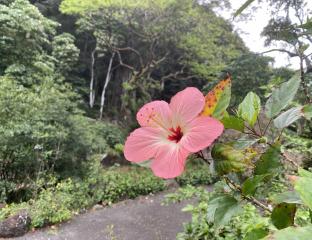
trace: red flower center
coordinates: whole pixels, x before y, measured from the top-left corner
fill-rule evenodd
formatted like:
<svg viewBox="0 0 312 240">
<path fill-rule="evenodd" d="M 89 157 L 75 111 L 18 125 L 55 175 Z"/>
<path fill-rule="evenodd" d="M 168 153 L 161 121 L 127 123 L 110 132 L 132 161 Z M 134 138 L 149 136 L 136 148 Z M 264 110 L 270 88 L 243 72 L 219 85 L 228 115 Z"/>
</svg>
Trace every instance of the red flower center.
<svg viewBox="0 0 312 240">
<path fill-rule="evenodd" d="M 177 143 L 180 141 L 183 136 L 183 133 L 180 126 L 179 125 L 176 129 L 172 128 L 171 128 L 168 130 L 172 133 L 169 135 L 168 136 L 168 140 L 173 141 Z"/>
</svg>

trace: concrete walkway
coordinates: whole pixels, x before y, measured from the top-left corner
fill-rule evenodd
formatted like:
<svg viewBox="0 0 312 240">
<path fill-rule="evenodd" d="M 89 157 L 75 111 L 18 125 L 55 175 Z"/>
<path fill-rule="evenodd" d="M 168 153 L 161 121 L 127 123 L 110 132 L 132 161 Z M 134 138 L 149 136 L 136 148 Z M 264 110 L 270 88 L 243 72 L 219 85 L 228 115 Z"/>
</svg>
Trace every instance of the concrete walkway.
<svg viewBox="0 0 312 240">
<path fill-rule="evenodd" d="M 14 239 L 23 240 L 172 240 L 176 239 L 177 233 L 183 231 L 183 223 L 187 222 L 191 220 L 191 214 L 181 212 L 181 210 L 188 202 L 172 204 L 168 206 L 161 205 L 165 195 L 169 192 L 163 192 L 155 195 L 140 197 L 134 200 L 127 200 L 113 205 L 113 206 L 95 210 L 91 210 L 86 213 L 75 217 L 68 222 L 55 226 L 29 233 L 22 237 Z"/>
</svg>

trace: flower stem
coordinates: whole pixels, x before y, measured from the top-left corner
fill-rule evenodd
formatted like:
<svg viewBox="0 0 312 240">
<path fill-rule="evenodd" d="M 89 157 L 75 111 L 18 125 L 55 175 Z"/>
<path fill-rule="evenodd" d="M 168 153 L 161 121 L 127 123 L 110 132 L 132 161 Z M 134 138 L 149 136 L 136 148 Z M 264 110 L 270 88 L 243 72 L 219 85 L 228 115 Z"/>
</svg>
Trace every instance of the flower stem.
<svg viewBox="0 0 312 240">
<path fill-rule="evenodd" d="M 244 199 L 265 210 L 271 213 L 272 213 L 272 209 L 268 206 L 261 202 L 255 198 L 251 196 L 247 196 L 243 194 L 241 186 L 240 186 L 235 183 L 230 179 L 226 176 L 223 177 L 227 185 L 234 191 L 238 191 L 242 197 Z M 209 165 L 211 165 L 210 164 L 209 160 L 205 158 L 203 152 L 201 151 L 197 153 L 196 152 L 197 157 L 201 159 L 206 163 Z"/>
<path fill-rule="evenodd" d="M 224 179 L 226 183 L 232 190 L 237 191 L 239 192 L 243 199 L 244 199 L 265 210 L 271 213 L 272 213 L 272 209 L 268 206 L 261 202 L 255 198 L 251 196 L 247 196 L 243 194 L 242 189 L 240 186 L 235 183 L 230 179 L 228 177 L 224 176 Z"/>
</svg>

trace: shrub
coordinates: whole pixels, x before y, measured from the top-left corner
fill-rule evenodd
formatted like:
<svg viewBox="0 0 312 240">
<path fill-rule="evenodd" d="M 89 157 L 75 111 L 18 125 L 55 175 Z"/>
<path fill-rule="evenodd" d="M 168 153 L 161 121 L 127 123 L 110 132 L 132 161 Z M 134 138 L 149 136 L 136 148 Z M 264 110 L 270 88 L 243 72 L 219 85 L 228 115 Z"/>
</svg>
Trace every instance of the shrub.
<svg viewBox="0 0 312 240">
<path fill-rule="evenodd" d="M 84 178 L 68 178 L 60 181 L 55 177 L 49 175 L 37 180 L 34 186 L 32 199 L 28 201 L 19 204 L 13 203 L 0 210 L 0 219 L 3 219 L 16 213 L 23 209 L 28 211 L 32 219 L 32 227 L 38 228 L 50 224 L 55 224 L 69 219 L 75 214 L 84 209 L 86 209 L 97 203 L 110 204 L 118 201 L 152 193 L 164 190 L 167 187 L 165 181 L 154 176 L 150 169 L 136 166 L 127 166 L 121 167 L 118 165 L 108 168 L 103 168 L 99 159 L 101 155 L 94 155 L 82 166 L 85 172 Z M 209 173 L 209 169 L 205 168 L 200 162 L 190 161 L 188 171 L 177 180 L 181 185 L 192 184 L 210 184 L 213 179 Z M 186 190 L 184 196 L 185 197 L 192 195 L 190 190 Z M 196 187 L 188 187 L 194 191 L 199 192 Z M 9 190 L 15 186 L 6 185 Z"/>
<path fill-rule="evenodd" d="M 120 127 L 115 124 L 109 123 L 105 123 L 100 133 L 105 137 L 107 143 L 110 148 L 114 148 L 115 146 L 115 145 L 123 143 L 125 138 L 125 132 L 122 131 Z"/>
<path fill-rule="evenodd" d="M 48 189 L 41 192 L 38 199 L 30 201 L 30 209 L 29 209 L 32 221 L 32 227 L 41 227 L 47 224 L 52 223 L 56 223 L 70 219 L 72 215 L 72 213 L 69 208 L 70 202 L 72 200 L 70 195 L 65 193 L 61 193 L 50 189 Z"/>
<path fill-rule="evenodd" d="M 165 189 L 165 182 L 161 179 L 154 176 L 150 170 L 145 168 L 133 166 L 129 167 L 112 167 L 108 169 L 103 169 L 100 164 L 100 162 L 95 159 L 89 167 L 89 177 L 87 180 L 91 188 L 92 196 L 95 202 L 104 202 L 109 204 L 120 200 L 130 198 L 134 198 L 140 195 L 146 195 L 150 193 L 157 192 Z"/>
<path fill-rule="evenodd" d="M 184 173 L 176 179 L 178 183 L 180 186 L 193 185 L 208 185 L 214 183 L 217 179 L 210 172 L 210 170 L 208 166 L 202 162 L 191 160 L 191 162 L 190 160 L 185 168 L 187 168 L 186 169 Z"/>
<path fill-rule="evenodd" d="M 85 179 L 73 179 L 69 178 L 58 183 L 45 184 L 49 187 L 41 190 L 37 197 L 26 202 L 19 204 L 12 203 L 0 210 L 0 220 L 12 215 L 23 209 L 28 211 L 32 220 L 32 227 L 41 227 L 49 224 L 53 224 L 68 220 L 75 214 L 97 203 L 101 202 L 109 204 L 121 200 L 129 198 L 134 198 L 140 195 L 145 195 L 159 191 L 164 190 L 166 186 L 164 181 L 153 176 L 150 170 L 137 167 L 127 167 L 125 168 L 116 168 L 104 169 L 98 168 L 95 173 L 98 175 L 91 175 Z"/>
<path fill-rule="evenodd" d="M 199 197 L 199 201 L 197 205 L 187 205 L 182 211 L 192 212 L 192 221 L 184 225 L 184 232 L 178 234 L 177 239 L 180 240 L 231 240 L 244 239 L 247 233 L 256 226 L 266 229 L 268 228 L 269 224 L 268 218 L 260 216 L 257 209 L 251 204 L 247 204 L 243 207 L 243 211 L 240 215 L 233 218 L 229 223 L 222 227 L 218 229 L 212 224 L 207 221 L 207 210 L 209 198 L 218 191 L 221 186 L 217 186 L 217 189 L 211 193 L 206 191 L 202 188 L 196 188 L 188 186 L 189 187 L 179 190 L 175 195 L 169 195 L 167 199 L 171 201 L 184 200 L 184 196 L 187 194 L 188 198 L 195 196 Z"/>
</svg>

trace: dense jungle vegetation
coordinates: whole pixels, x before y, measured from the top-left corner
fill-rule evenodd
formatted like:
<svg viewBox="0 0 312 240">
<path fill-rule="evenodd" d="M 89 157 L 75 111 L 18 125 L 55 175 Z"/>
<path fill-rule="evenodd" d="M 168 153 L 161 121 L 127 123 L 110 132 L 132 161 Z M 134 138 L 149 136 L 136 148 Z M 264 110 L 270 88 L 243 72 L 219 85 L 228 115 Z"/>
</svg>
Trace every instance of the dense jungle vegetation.
<svg viewBox="0 0 312 240">
<path fill-rule="evenodd" d="M 262 199 L 292 188 L 285 175 L 298 175 L 296 167 L 302 166 L 301 175 L 311 175 L 312 159 L 312 125 L 311 120 L 312 74 L 311 56 L 312 34 L 311 14 L 304 0 L 268 0 L 272 12 L 270 21 L 262 33 L 267 45 L 291 58 L 298 59 L 299 65 L 295 68 L 273 68 L 274 59 L 249 50 L 231 23 L 219 14 L 220 9 L 230 8 L 230 1 L 164 0 L 88 0 L 0 0 L 0 203 L 6 204 L 0 211 L 0 218 L 5 219 L 23 209 L 29 210 L 32 220 L 31 227 L 40 227 L 69 219 L 76 213 L 97 203 L 109 204 L 120 200 L 163 190 L 167 187 L 165 181 L 154 176 L 148 168 L 132 165 L 124 159 L 123 148 L 127 135 L 137 127 L 136 112 L 146 103 L 156 99 L 169 101 L 172 96 L 187 87 L 195 87 L 206 93 L 230 73 L 232 81 L 231 100 L 227 105 L 230 116 L 223 121 L 224 127 L 242 131 L 239 118 L 232 117 L 236 113 L 249 124 L 250 130 L 259 143 L 258 150 L 276 134 L 269 125 L 278 112 L 267 119 L 260 111 L 260 102 L 264 102 L 277 89 L 295 76 L 299 79 L 297 92 L 285 94 L 295 95 L 286 104 L 292 107 L 304 106 L 306 112 L 305 117 L 296 122 L 288 120 L 288 124 L 276 128 L 283 129 L 278 136 L 285 159 L 291 156 L 291 161 L 285 161 L 273 177 L 267 180 L 269 187 L 263 186 L 259 183 L 269 175 L 264 169 L 250 184 L 255 186 L 251 194 Z M 189 185 L 216 183 L 216 192 L 220 193 L 226 183 L 223 177 L 212 175 L 201 159 L 192 159 L 185 173 L 176 179 L 180 186 L 188 186 L 168 198 L 174 201 L 186 195 L 197 195 L 200 201 L 199 206 L 190 206 L 185 210 L 193 212 L 193 220 L 177 238 L 182 239 L 259 239 L 275 229 L 268 216 L 258 213 L 258 209 L 250 203 L 231 220 L 232 216 L 224 214 L 217 227 L 206 219 L 209 198 L 214 195 Z M 290 226 L 310 226 L 312 217 L 312 197 L 304 199 L 292 224 L 284 223 L 279 229 Z M 267 127 L 269 135 L 259 126 L 261 134 L 253 129 L 258 114 Z M 250 0 L 236 13 L 242 18 L 248 16 L 247 6 L 256 2 Z M 258 112 L 250 117 L 245 109 Z M 247 179 L 238 173 L 237 182 Z M 250 102 L 259 106 L 250 110 Z M 287 204 L 298 204 L 298 198 Z M 237 139 L 226 134 L 225 138 Z M 222 173 L 230 173 L 222 168 Z M 229 209 L 229 204 L 222 207 Z"/>
</svg>

